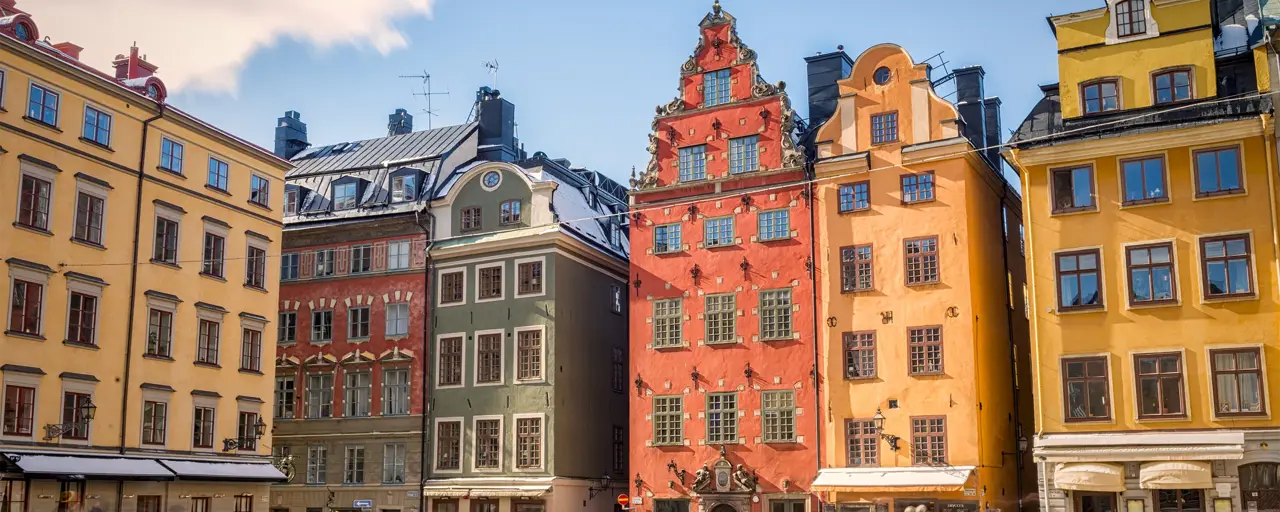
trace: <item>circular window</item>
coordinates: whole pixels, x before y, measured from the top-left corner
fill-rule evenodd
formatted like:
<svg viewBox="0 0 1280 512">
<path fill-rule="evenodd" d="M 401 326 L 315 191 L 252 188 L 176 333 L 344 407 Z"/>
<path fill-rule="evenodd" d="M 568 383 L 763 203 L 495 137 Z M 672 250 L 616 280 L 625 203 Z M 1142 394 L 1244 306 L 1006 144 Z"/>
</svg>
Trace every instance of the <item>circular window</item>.
<svg viewBox="0 0 1280 512">
<path fill-rule="evenodd" d="M 501 175 L 496 171 L 489 171 L 483 176 L 483 180 L 482 182 L 484 187 L 491 190 L 497 187 L 501 181 Z"/>
<path fill-rule="evenodd" d="M 26 24 L 20 23 L 16 25 L 15 32 L 16 37 L 20 40 L 25 41 L 30 41 L 30 29 Z"/>
<path fill-rule="evenodd" d="M 154 84 L 149 84 L 146 89 L 146 95 L 150 98 L 155 99 L 159 99 L 160 93 L 159 87 Z"/>
<path fill-rule="evenodd" d="M 874 72 L 873 79 L 877 85 L 885 85 L 890 81 L 892 77 L 892 73 L 890 69 L 886 67 L 880 67 Z"/>
</svg>

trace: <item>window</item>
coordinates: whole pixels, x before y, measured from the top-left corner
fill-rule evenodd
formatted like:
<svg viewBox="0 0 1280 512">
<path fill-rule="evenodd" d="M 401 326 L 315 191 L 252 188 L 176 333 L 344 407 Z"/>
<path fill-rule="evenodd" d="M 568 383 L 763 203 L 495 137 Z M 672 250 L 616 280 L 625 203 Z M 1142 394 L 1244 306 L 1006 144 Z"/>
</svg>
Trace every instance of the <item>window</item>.
<svg viewBox="0 0 1280 512">
<path fill-rule="evenodd" d="M 269 206 L 269 181 L 265 178 L 256 175 L 251 175 L 250 192 L 249 201 L 260 206 Z"/>
<path fill-rule="evenodd" d="M 283 207 L 284 209 L 284 216 L 292 216 L 297 214 L 299 205 L 300 192 L 295 188 L 286 187 Z"/>
<path fill-rule="evenodd" d="M 460 227 L 462 232 L 475 231 L 482 229 L 481 215 L 481 211 L 480 207 L 464 207 L 461 211 L 460 221 L 461 223 Z"/>
<path fill-rule="evenodd" d="M 690 508 L 690 501 L 687 499 L 654 499 L 654 512 L 689 512 Z"/>
<path fill-rule="evenodd" d="M 82 134 L 82 139 L 103 146 L 110 146 L 110 140 L 112 119 L 111 115 L 103 111 L 87 105 L 85 109 L 84 124 Z"/>
<path fill-rule="evenodd" d="M 932 172 L 919 174 L 908 174 L 900 176 L 902 192 L 902 202 L 906 204 L 924 202 L 929 202 L 935 200 L 934 179 L 935 175 Z"/>
<path fill-rule="evenodd" d="M 477 269 L 478 275 L 478 300 L 491 299 L 501 299 L 503 295 L 503 266 L 498 266 L 482 267 Z"/>
<path fill-rule="evenodd" d="M 248 246 L 246 250 L 246 269 L 245 286 L 258 289 L 265 289 L 266 280 L 265 276 L 267 256 L 265 250 L 258 247 Z"/>
<path fill-rule="evenodd" d="M 1161 354 L 1143 354 L 1135 355 L 1134 359 L 1138 398 L 1138 412 L 1140 418 L 1157 418 L 1184 417 L 1183 394 L 1182 359 L 1181 353 L 1165 353 Z"/>
<path fill-rule="evenodd" d="M 214 509 L 211 508 L 211 498 L 207 497 L 193 497 L 191 500 L 191 512 L 210 512 Z"/>
<path fill-rule="evenodd" d="M 681 228 L 680 224 L 669 224 L 654 227 L 654 240 L 653 253 L 657 254 L 678 252 L 682 249 L 681 242 Z"/>
<path fill-rule="evenodd" d="M 653 398 L 654 406 L 653 418 L 654 428 L 654 445 L 679 445 L 683 443 L 683 405 L 681 396 L 658 396 Z"/>
<path fill-rule="evenodd" d="M 1082 95 L 1085 115 L 1119 110 L 1118 82 L 1114 80 L 1107 80 L 1087 84 L 1082 87 Z"/>
<path fill-rule="evenodd" d="M 517 336 L 518 353 L 517 370 L 517 380 L 537 380 L 543 378 L 543 355 L 542 332 L 536 330 L 518 331 Z"/>
<path fill-rule="evenodd" d="M 96 325 L 98 298 L 90 295 L 76 292 L 70 292 L 69 303 L 67 341 L 81 344 L 92 345 L 96 344 Z"/>
<path fill-rule="evenodd" d="M 522 221 L 521 212 L 521 201 L 517 200 L 504 201 L 500 205 L 500 225 L 511 225 L 518 224 Z"/>
<path fill-rule="evenodd" d="M 312 484 L 325 483 L 327 470 L 327 447 L 323 446 L 309 446 L 307 455 L 305 483 Z"/>
<path fill-rule="evenodd" d="M 289 376 L 277 376 L 275 386 L 275 399 L 274 418 L 293 419 L 295 415 L 296 387 L 295 377 L 291 375 Z"/>
<path fill-rule="evenodd" d="M 352 209 L 356 208 L 358 200 L 358 185 L 354 182 L 332 184 L 333 204 L 332 209 L 335 211 Z"/>
<path fill-rule="evenodd" d="M 383 483 L 405 483 L 405 466 L 406 448 L 404 444 L 384 444 L 384 450 L 382 476 Z"/>
<path fill-rule="evenodd" d="M 395 303 L 393 304 L 388 304 L 385 309 L 385 336 L 407 336 L 409 328 L 409 303 Z"/>
<path fill-rule="evenodd" d="M 161 496 L 155 495 L 137 495 L 137 512 L 162 512 L 161 505 Z M 14 510 L 22 510 L 20 507 Z"/>
<path fill-rule="evenodd" d="M 913 463 L 917 465 L 943 465 L 947 464 L 946 455 L 946 423 L 944 417 L 914 417 L 911 419 L 912 425 L 912 446 L 914 450 Z"/>
<path fill-rule="evenodd" d="M 704 220 L 704 226 L 705 234 L 704 247 L 720 247 L 734 244 L 734 232 L 733 217 L 729 216 L 728 217 L 710 218 Z"/>
<path fill-rule="evenodd" d="M 441 284 L 441 293 L 440 302 L 443 304 L 449 304 L 462 303 L 464 299 L 465 275 L 464 271 L 458 271 L 454 272 L 448 272 L 440 274 Z"/>
<path fill-rule="evenodd" d="M 261 372 L 262 332 L 257 330 L 244 329 L 242 336 L 242 354 L 241 358 L 240 369 L 253 372 Z"/>
<path fill-rule="evenodd" d="M 409 240 L 388 241 L 387 248 L 388 259 L 386 267 L 389 271 L 409 269 L 410 265 L 410 250 L 411 244 Z"/>
<path fill-rule="evenodd" d="M 677 347 L 682 345 L 682 316 L 680 299 L 654 300 L 653 326 L 654 330 L 653 346 L 657 348 L 670 347 Z"/>
<path fill-rule="evenodd" d="M 31 84 L 30 89 L 29 106 L 26 117 L 50 126 L 56 126 L 59 111 L 60 95 L 52 90 L 36 84 Z"/>
<path fill-rule="evenodd" d="M 474 464 L 476 469 L 499 469 L 501 452 L 501 419 L 476 419 L 475 424 L 475 455 Z"/>
<path fill-rule="evenodd" d="M 348 309 L 348 322 L 349 326 L 348 337 L 358 339 L 367 339 L 370 335 L 370 307 L 354 307 Z"/>
<path fill-rule="evenodd" d="M 410 395 L 409 370 L 405 368 L 388 368 L 383 370 L 382 389 L 382 415 L 387 416 L 397 416 L 409 414 Z"/>
<path fill-rule="evenodd" d="M 1169 201 L 1166 183 L 1165 161 L 1163 157 L 1154 157 L 1132 160 L 1126 160 L 1121 162 L 1123 176 L 1124 204 L 1128 205 Z"/>
<path fill-rule="evenodd" d="M 738 442 L 737 434 L 738 418 L 737 393 L 711 393 L 707 395 L 706 421 L 707 427 L 707 444 L 729 444 Z"/>
<path fill-rule="evenodd" d="M 906 277 L 906 285 L 918 285 L 936 283 L 940 281 L 939 271 L 938 240 L 936 236 L 905 240 L 904 244 Z"/>
<path fill-rule="evenodd" d="M 101 197 L 83 192 L 79 192 L 77 198 L 77 207 L 76 211 L 74 236 L 75 240 L 101 246 L 103 242 L 103 226 L 105 201 Z"/>
<path fill-rule="evenodd" d="M 1153 76 L 1155 95 L 1155 104 L 1162 104 L 1188 100 L 1192 98 L 1191 72 L 1185 69 L 1162 72 Z"/>
<path fill-rule="evenodd" d="M 484 383 L 502 383 L 502 344 L 503 338 L 501 333 L 494 334 L 483 334 L 477 336 L 477 367 L 476 380 L 477 384 Z"/>
<path fill-rule="evenodd" d="M 229 168 L 228 164 L 216 158 L 210 157 L 208 167 L 207 185 L 221 191 L 227 191 L 228 184 Z"/>
<path fill-rule="evenodd" d="M 1136 35 L 1141 35 L 1146 33 L 1145 15 L 1145 0 L 1121 0 L 1115 6 L 1115 10 L 1117 33 L 1118 37 L 1126 37 Z"/>
<path fill-rule="evenodd" d="M 1071 493 L 1075 500 L 1076 510 L 1094 512 L 1117 512 L 1116 501 L 1116 493 L 1087 492 L 1074 491 Z"/>
<path fill-rule="evenodd" d="M 461 421 L 442 421 L 437 424 L 437 445 L 436 468 L 444 470 L 460 470 L 461 434 Z"/>
<path fill-rule="evenodd" d="M 851 380 L 876 378 L 876 353 L 875 349 L 876 335 L 874 331 L 863 331 L 861 332 L 847 332 L 843 334 L 845 373 L 845 378 Z"/>
<path fill-rule="evenodd" d="M 233 512 L 252 512 L 253 508 L 253 495 L 238 495 L 234 497 Z"/>
<path fill-rule="evenodd" d="M 769 241 L 786 239 L 790 237 L 789 216 L 789 210 L 776 210 L 772 211 L 763 211 L 758 213 L 758 239 L 761 241 Z"/>
<path fill-rule="evenodd" d="M 1056 261 L 1059 290 L 1058 307 L 1063 310 L 1102 308 L 1103 304 L 1100 289 L 1100 254 L 1098 250 L 1090 250 L 1056 254 Z"/>
<path fill-rule="evenodd" d="M 1216 404 L 1215 410 L 1218 416 L 1250 416 L 1266 414 L 1260 350 L 1256 348 L 1208 350 L 1212 363 L 1214 399 Z"/>
<path fill-rule="evenodd" d="M 911 375 L 922 375 L 941 374 L 944 370 L 943 349 L 941 331 L 941 326 L 931 326 L 929 327 L 912 327 L 908 329 L 909 365 Z"/>
<path fill-rule="evenodd" d="M 196 406 L 194 410 L 193 419 L 193 446 L 197 448 L 212 448 L 214 442 L 215 420 L 215 412 L 214 408 Z"/>
<path fill-rule="evenodd" d="M 623 428 L 614 424 L 612 432 L 612 449 L 613 469 L 614 473 L 623 473 L 626 471 L 625 462 L 625 436 Z"/>
<path fill-rule="evenodd" d="M 199 330 L 196 360 L 197 363 L 203 363 L 213 365 L 217 365 L 218 360 L 220 324 L 212 321 L 201 319 L 199 322 Z"/>
<path fill-rule="evenodd" d="M 162 138 L 160 162 L 159 167 L 164 170 L 179 174 L 183 173 L 184 145 L 166 137 Z"/>
<path fill-rule="evenodd" d="M 173 357 L 173 316 L 172 312 L 160 310 L 151 310 L 150 318 L 147 328 L 147 356 L 166 357 Z"/>
<path fill-rule="evenodd" d="M 462 384 L 463 348 L 463 337 L 458 337 L 441 338 L 439 345 L 439 386 L 457 386 Z"/>
<path fill-rule="evenodd" d="M 9 318 L 9 331 L 37 336 L 41 333 L 42 298 L 43 285 L 22 280 L 14 279 L 12 283 L 13 290 L 11 304 L 11 312 Z"/>
<path fill-rule="evenodd" d="M 371 415 L 371 393 L 372 389 L 371 378 L 371 373 L 364 371 L 349 371 L 344 374 L 344 409 L 343 413 L 345 417 L 366 417 Z"/>
<path fill-rule="evenodd" d="M 64 392 L 63 399 L 62 422 L 66 424 L 75 424 L 71 431 L 63 433 L 63 439 L 88 440 L 91 421 L 82 418 L 86 407 L 92 401 L 89 394 L 70 392 Z"/>
<path fill-rule="evenodd" d="M 884 113 L 886 114 L 873 115 L 871 120 L 872 126 L 872 144 L 880 144 L 894 142 L 898 140 L 898 118 L 896 112 Z"/>
<path fill-rule="evenodd" d="M 538 417 L 516 418 L 516 468 L 537 468 L 542 466 L 542 419 Z"/>
<path fill-rule="evenodd" d="M 5 386 L 3 418 L 3 435 L 12 435 L 29 436 L 33 433 L 35 398 L 35 388 L 12 385 Z"/>
<path fill-rule="evenodd" d="M 1206 512 L 1206 506 L 1203 497 L 1203 491 L 1196 489 L 1155 489 L 1156 509 L 1162 512 Z"/>
<path fill-rule="evenodd" d="M 850 419 L 845 421 L 847 445 L 847 465 L 851 467 L 866 466 L 879 466 L 878 458 L 879 434 L 875 428 L 873 420 L 858 420 Z"/>
<path fill-rule="evenodd" d="M 178 231 L 179 227 L 177 222 L 165 218 L 157 217 L 156 221 L 155 236 L 156 237 L 153 255 L 153 260 L 170 264 L 177 265 L 178 236 Z"/>
<path fill-rule="evenodd" d="M 873 249 L 871 244 L 841 248 L 841 283 L 843 292 L 849 292 L 868 291 L 874 289 Z"/>
<path fill-rule="evenodd" d="M 372 245 L 358 245 L 350 247 L 350 264 L 349 273 L 352 274 L 366 273 L 371 271 L 372 267 L 372 258 L 373 250 Z"/>
<path fill-rule="evenodd" d="M 333 395 L 333 376 L 329 374 L 309 374 L 305 391 L 306 413 L 306 418 L 327 418 L 332 417 Z"/>
<path fill-rule="evenodd" d="M 1096 210 L 1093 186 L 1093 170 L 1090 166 L 1071 169 L 1059 169 L 1052 171 L 1053 202 L 1053 213 L 1065 213 Z"/>
<path fill-rule="evenodd" d="M 1106 357 L 1082 357 L 1062 359 L 1064 398 L 1066 409 L 1066 421 L 1083 421 L 1106 420 L 1111 418 L 1109 394 L 1108 364 Z"/>
<path fill-rule="evenodd" d="M 325 249 L 317 249 L 314 254 L 315 266 L 315 277 L 327 277 L 335 275 L 335 269 L 336 249 L 331 248 Z"/>
<path fill-rule="evenodd" d="M 224 276 L 225 238 L 216 234 L 206 232 L 204 236 L 203 255 L 201 273 L 207 275 L 221 278 Z"/>
<path fill-rule="evenodd" d="M 1196 191 L 1197 197 L 1242 193 L 1244 189 L 1241 181 L 1240 164 L 1240 149 L 1236 147 L 1228 148 L 1194 151 L 1194 162 L 1196 181 Z"/>
<path fill-rule="evenodd" d="M 543 289 L 543 263 L 539 261 L 526 262 L 518 263 L 517 267 L 518 275 L 518 294 L 522 295 L 537 294 L 542 293 Z"/>
<path fill-rule="evenodd" d="M 623 298 L 622 287 L 615 283 L 610 285 L 610 292 L 611 298 L 610 302 L 611 308 L 611 312 L 615 314 L 621 314 L 623 307 Z"/>
<path fill-rule="evenodd" d="M 19 205 L 17 223 L 22 226 L 43 231 L 49 231 L 49 221 L 52 184 L 48 181 L 43 180 L 24 173 L 21 178 Z"/>
<path fill-rule="evenodd" d="M 730 152 L 729 156 L 730 164 L 730 172 L 735 174 L 753 171 L 759 167 L 758 159 L 759 155 L 758 144 L 758 136 L 753 135 L 751 136 L 736 138 L 730 140 Z"/>
<path fill-rule="evenodd" d="M 257 413 L 241 411 L 238 417 L 239 418 L 237 427 L 238 431 L 238 438 L 240 442 L 239 450 L 255 451 L 257 447 L 256 425 L 260 419 Z"/>
<path fill-rule="evenodd" d="M 621 393 L 625 392 L 626 386 L 626 366 L 624 352 L 622 348 L 616 346 L 611 348 L 612 365 L 612 388 L 614 392 Z"/>
<path fill-rule="evenodd" d="M 163 402 L 151 401 L 144 401 L 143 413 L 142 440 L 142 444 L 161 445 L 165 444 L 166 434 L 167 404 Z"/>
<path fill-rule="evenodd" d="M 706 295 L 704 316 L 706 343 L 710 344 L 721 343 L 736 343 L 736 298 L 733 293 L 726 294 Z"/>
<path fill-rule="evenodd" d="M 861 211 L 869 209 L 869 193 L 870 181 L 864 181 L 855 183 L 840 185 L 838 191 L 838 213 L 847 213 L 857 211 Z"/>
<path fill-rule="evenodd" d="M 796 440 L 795 429 L 795 400 L 794 391 L 790 390 L 762 391 L 763 411 L 763 442 L 792 442 Z"/>
<path fill-rule="evenodd" d="M 347 446 L 345 449 L 343 483 L 349 484 L 360 483 L 364 483 L 364 467 L 365 451 L 363 446 Z"/>
<path fill-rule="evenodd" d="M 1174 268 L 1172 260 L 1173 247 L 1171 242 L 1149 245 L 1129 247 L 1126 250 L 1128 268 L 1130 305 L 1148 305 L 1176 301 L 1176 286 L 1174 280 Z"/>
<path fill-rule="evenodd" d="M 678 153 L 678 173 L 679 181 L 685 182 L 702 180 L 706 178 L 706 145 L 698 145 L 683 148 L 679 148 Z"/>
<path fill-rule="evenodd" d="M 704 107 L 708 107 L 723 104 L 732 101 L 730 88 L 731 88 L 731 69 L 723 69 L 715 71 L 704 73 L 703 76 Z"/>
<path fill-rule="evenodd" d="M 1251 259 L 1250 234 L 1241 234 L 1200 239 L 1200 244 L 1202 264 L 1204 293 L 1206 299 L 1240 297 L 1247 297 L 1253 294 L 1253 273 Z"/>
<path fill-rule="evenodd" d="M 330 309 L 325 311 L 314 311 L 312 314 L 312 326 L 311 341 L 314 342 L 332 340 L 332 321 L 333 313 Z"/>
<path fill-rule="evenodd" d="M 411 201 L 416 199 L 416 177 L 411 175 L 397 176 L 392 178 L 392 183 L 391 190 L 393 202 Z"/>
<path fill-rule="evenodd" d="M 792 298 L 790 289 L 781 289 L 777 290 L 764 290 L 760 292 L 760 303 L 759 310 L 761 321 L 761 329 L 760 338 L 765 340 L 776 339 L 787 339 L 792 337 Z"/>
<path fill-rule="evenodd" d="M 291 344 L 296 342 L 297 320 L 297 312 L 284 312 L 278 314 L 278 344 Z"/>
<path fill-rule="evenodd" d="M 281 255 L 281 280 L 287 281 L 292 280 L 297 280 L 299 277 L 300 259 L 300 255 L 295 253 Z"/>
</svg>

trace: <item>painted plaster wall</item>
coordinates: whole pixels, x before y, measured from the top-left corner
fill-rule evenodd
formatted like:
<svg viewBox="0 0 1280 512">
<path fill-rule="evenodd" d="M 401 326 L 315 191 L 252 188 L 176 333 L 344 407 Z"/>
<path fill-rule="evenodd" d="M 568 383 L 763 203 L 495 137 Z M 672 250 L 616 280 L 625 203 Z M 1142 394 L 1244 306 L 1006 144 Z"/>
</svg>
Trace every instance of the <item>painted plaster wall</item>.
<svg viewBox="0 0 1280 512">
<path fill-rule="evenodd" d="M 704 99 L 704 81 L 705 77 L 702 73 L 730 68 L 731 80 L 730 94 L 735 98 L 749 98 L 756 78 L 749 67 L 738 65 L 737 61 L 740 55 L 740 49 L 729 42 L 735 38 L 732 24 L 721 24 L 701 28 L 702 45 L 693 56 L 703 72 L 686 74 L 681 77 L 682 94 L 681 99 L 685 102 L 687 109 L 702 106 Z"/>
<path fill-rule="evenodd" d="M 464 184 L 456 185 L 461 188 L 453 194 L 454 199 L 450 208 L 450 224 L 453 236 L 495 232 L 529 226 L 534 210 L 530 188 L 524 180 L 507 170 L 497 170 L 502 178 L 496 188 L 488 190 L 483 186 L 483 177 L 469 176 Z M 500 224 L 500 204 L 508 200 L 517 200 L 521 202 L 521 222 L 505 225 Z M 461 228 L 461 210 L 474 206 L 480 207 L 482 219 L 480 230 L 463 232 Z"/>
<path fill-rule="evenodd" d="M 118 482 L 89 481 L 85 483 L 84 509 L 105 512 L 135 512 L 139 510 L 137 496 L 157 496 L 161 498 L 161 509 L 170 512 L 188 512 L 193 510 L 191 497 L 209 497 L 210 510 L 234 510 L 236 496 L 252 495 L 255 509 L 266 509 L 268 505 L 268 485 L 253 483 L 154 482 L 127 482 L 123 484 L 123 498 L 117 508 Z M 51 480 L 38 480 L 31 483 L 29 491 L 30 500 L 26 510 L 30 512 L 54 512 L 58 510 L 59 483 Z"/>
</svg>

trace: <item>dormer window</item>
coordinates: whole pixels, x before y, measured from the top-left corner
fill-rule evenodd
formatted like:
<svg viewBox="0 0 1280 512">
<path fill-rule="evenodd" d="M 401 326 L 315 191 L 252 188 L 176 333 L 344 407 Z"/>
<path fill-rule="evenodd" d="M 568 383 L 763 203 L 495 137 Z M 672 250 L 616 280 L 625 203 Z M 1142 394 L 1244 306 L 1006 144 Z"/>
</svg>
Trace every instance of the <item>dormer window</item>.
<svg viewBox="0 0 1280 512">
<path fill-rule="evenodd" d="M 1082 96 L 1084 104 L 1084 110 L 1085 114 L 1093 114 L 1110 111 L 1119 110 L 1118 83 L 1114 80 L 1105 80 L 1087 84 L 1082 87 Z"/>
<path fill-rule="evenodd" d="M 509 200 L 500 204 L 500 225 L 509 225 L 518 224 L 522 221 L 521 212 L 522 202 L 518 200 Z"/>
<path fill-rule="evenodd" d="M 1145 0 L 1121 0 L 1115 4 L 1115 11 L 1117 30 L 1118 37 L 1126 37 L 1146 34 L 1146 23 Z"/>
<path fill-rule="evenodd" d="M 358 185 L 354 182 L 347 182 L 349 183 L 333 184 L 333 210 L 343 210 L 352 209 L 357 206 L 358 198 Z"/>
<path fill-rule="evenodd" d="M 704 96 L 704 107 L 708 107 L 728 103 L 731 101 L 730 87 L 731 83 L 730 69 L 724 69 L 710 72 L 704 74 L 703 88 Z"/>
<path fill-rule="evenodd" d="M 160 100 L 160 90 L 158 86 L 154 84 L 149 84 L 146 88 L 146 93 L 147 97 L 156 100 Z"/>
<path fill-rule="evenodd" d="M 416 197 L 416 176 L 410 175 L 396 176 L 392 178 L 391 192 L 393 202 L 413 201 Z"/>
<path fill-rule="evenodd" d="M 1192 98 L 1191 77 L 1190 71 L 1185 69 L 1167 71 L 1155 74 L 1153 80 L 1156 104 L 1162 104 L 1188 100 Z"/>
<path fill-rule="evenodd" d="M 15 34 L 16 38 L 22 41 L 27 42 L 31 42 L 31 30 L 26 24 L 22 23 L 18 23 L 15 28 Z"/>
<path fill-rule="evenodd" d="M 299 200 L 300 195 L 298 189 L 294 187 L 287 187 L 285 192 L 284 205 L 284 215 L 289 216 L 296 215 L 298 210 Z"/>
<path fill-rule="evenodd" d="M 464 232 L 476 231 L 481 229 L 481 209 L 477 206 L 466 207 L 461 210 L 460 221 L 460 229 Z"/>
</svg>

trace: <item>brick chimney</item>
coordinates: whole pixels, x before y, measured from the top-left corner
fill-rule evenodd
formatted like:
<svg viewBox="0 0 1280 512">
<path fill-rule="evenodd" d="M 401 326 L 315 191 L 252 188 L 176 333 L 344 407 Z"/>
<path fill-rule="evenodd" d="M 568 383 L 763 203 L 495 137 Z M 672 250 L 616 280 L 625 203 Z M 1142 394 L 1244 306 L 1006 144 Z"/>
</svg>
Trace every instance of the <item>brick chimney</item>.
<svg viewBox="0 0 1280 512">
<path fill-rule="evenodd" d="M 115 70 L 115 78 L 118 80 L 123 80 L 148 77 L 154 74 L 158 67 L 145 61 L 144 57 L 139 55 L 139 50 L 135 43 L 130 49 L 130 53 L 128 57 L 118 54 L 112 64 Z"/>
<path fill-rule="evenodd" d="M 0 0 L 0 16 L 8 16 L 23 13 L 25 12 L 16 8 L 16 0 Z"/>
<path fill-rule="evenodd" d="M 73 59 L 78 60 L 80 59 L 80 54 L 83 48 L 70 42 L 61 42 L 53 45 L 54 48 L 69 56 Z"/>
</svg>

